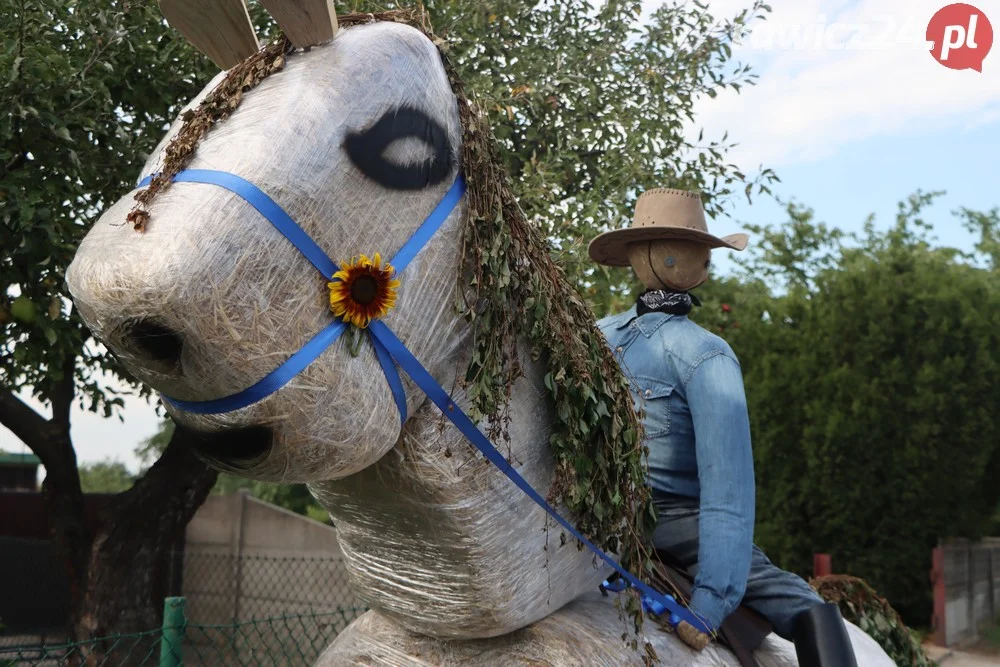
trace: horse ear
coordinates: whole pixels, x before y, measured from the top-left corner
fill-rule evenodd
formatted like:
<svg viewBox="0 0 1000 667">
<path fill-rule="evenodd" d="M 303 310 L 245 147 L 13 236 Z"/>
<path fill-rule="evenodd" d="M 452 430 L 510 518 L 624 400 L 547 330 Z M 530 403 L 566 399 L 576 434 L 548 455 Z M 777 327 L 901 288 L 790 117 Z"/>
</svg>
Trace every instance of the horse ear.
<svg viewBox="0 0 1000 667">
<path fill-rule="evenodd" d="M 227 70 L 259 51 L 260 47 L 244 0 L 158 0 L 161 12 L 171 26 L 222 69 Z"/>
<path fill-rule="evenodd" d="M 333 39 L 338 29 L 338 23 L 332 0 L 261 0 L 262 3 L 294 46 L 298 48 L 310 47 Z"/>
</svg>

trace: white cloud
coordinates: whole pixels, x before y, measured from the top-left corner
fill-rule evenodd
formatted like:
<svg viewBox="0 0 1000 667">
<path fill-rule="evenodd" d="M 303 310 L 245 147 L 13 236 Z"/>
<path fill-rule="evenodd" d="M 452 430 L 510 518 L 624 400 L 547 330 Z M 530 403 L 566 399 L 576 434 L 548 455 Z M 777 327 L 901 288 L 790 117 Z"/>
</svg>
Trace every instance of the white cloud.
<svg viewBox="0 0 1000 667">
<path fill-rule="evenodd" d="M 739 145 L 730 155 L 737 164 L 779 166 L 822 159 L 857 142 L 880 136 L 918 134 L 930 128 L 967 128 L 995 121 L 1000 113 L 1000 53 L 990 53 L 984 62 L 983 72 L 950 70 L 937 63 L 928 52 L 924 37 L 928 21 L 943 4 L 922 0 L 874 0 L 852 3 L 811 0 L 774 0 L 768 21 L 755 24 L 755 33 L 734 51 L 734 57 L 750 64 L 760 77 L 758 85 L 743 89 L 740 94 L 730 91 L 699 103 L 696 128 L 705 127 L 707 136 L 719 137 L 726 130 Z M 751 2 L 711 1 L 709 10 L 720 16 L 731 15 Z M 1000 12 L 993 21 L 1000 27 Z"/>
</svg>

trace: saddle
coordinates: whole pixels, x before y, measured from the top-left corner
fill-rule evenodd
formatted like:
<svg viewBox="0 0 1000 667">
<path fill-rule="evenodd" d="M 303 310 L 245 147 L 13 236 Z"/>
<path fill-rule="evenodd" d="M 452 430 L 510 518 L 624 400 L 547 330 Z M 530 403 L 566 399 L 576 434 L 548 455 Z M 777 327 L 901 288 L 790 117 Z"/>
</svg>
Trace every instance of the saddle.
<svg viewBox="0 0 1000 667">
<path fill-rule="evenodd" d="M 741 605 L 729 615 L 718 630 L 717 639 L 733 652 L 742 667 L 759 667 L 752 653 L 773 630 L 771 624 L 761 615 L 748 607 Z M 684 604 L 688 604 L 693 586 L 694 576 L 682 565 L 667 552 L 657 550 L 658 562 L 654 562 L 653 579 L 650 583 L 663 592 L 674 595 Z"/>
</svg>

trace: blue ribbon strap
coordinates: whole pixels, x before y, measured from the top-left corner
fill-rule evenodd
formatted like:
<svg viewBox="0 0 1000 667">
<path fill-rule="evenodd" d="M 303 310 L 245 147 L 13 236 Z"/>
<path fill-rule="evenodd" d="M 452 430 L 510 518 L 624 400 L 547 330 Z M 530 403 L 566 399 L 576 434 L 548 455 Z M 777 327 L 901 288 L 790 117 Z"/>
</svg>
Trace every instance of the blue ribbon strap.
<svg viewBox="0 0 1000 667">
<path fill-rule="evenodd" d="M 399 365 L 414 381 L 443 413 L 477 449 L 518 487 L 574 537 L 586 546 L 609 566 L 616 570 L 622 578 L 656 604 L 704 632 L 711 632 L 703 621 L 699 620 L 690 610 L 680 605 L 673 597 L 657 591 L 630 573 L 585 537 L 570 523 L 565 519 L 520 475 L 460 408 L 453 402 L 448 394 L 383 322 L 375 319 L 369 326 L 372 336 L 382 343 Z"/>
<path fill-rule="evenodd" d="M 706 633 L 712 632 L 695 614 L 678 603 L 675 598 L 655 590 L 627 571 L 556 512 L 549 504 L 510 464 L 384 323 L 374 319 L 368 328 L 377 357 L 392 391 L 402 422 L 407 418 L 405 394 L 396 366 L 397 362 L 434 403 L 478 450 L 526 494 L 574 537 L 622 576 L 614 585 L 605 581 L 601 588 L 617 592 L 631 586 L 640 592 L 644 610 L 657 614 L 670 611 L 669 622 L 674 627 L 683 620 Z M 264 216 L 329 280 L 338 269 L 336 265 L 276 202 L 248 181 L 230 173 L 207 170 L 186 170 L 176 175 L 173 181 L 215 184 L 237 194 Z M 281 388 L 306 367 L 339 338 L 348 325 L 339 319 L 331 323 L 276 369 L 254 385 L 232 396 L 208 401 L 181 401 L 162 396 L 165 401 L 178 408 L 197 414 L 209 414 L 227 412 L 249 406 Z M 465 193 L 465 180 L 459 175 L 442 200 L 390 262 L 398 272 L 402 272 L 449 216 Z M 137 187 L 149 185 L 151 177 L 145 177 Z"/>
<path fill-rule="evenodd" d="M 440 202 L 421 225 L 393 257 L 390 262 L 397 274 L 402 273 L 412 260 L 440 228 L 460 202 L 466 190 L 464 177 L 459 175 Z M 401 424 L 405 423 L 407 413 L 405 392 L 396 367 L 391 356 L 374 334 L 371 338 L 379 362 L 392 391 L 401 419 Z"/>
<path fill-rule="evenodd" d="M 205 401 L 183 401 L 167 397 L 161 394 L 161 398 L 173 406 L 197 414 L 214 414 L 233 411 L 249 406 L 273 393 L 285 385 L 336 341 L 346 329 L 346 323 L 340 319 L 330 323 L 287 360 L 260 381 L 236 394 L 217 399 Z"/>
<path fill-rule="evenodd" d="M 370 338 L 376 353 L 377 358 L 392 392 L 400 417 L 401 425 L 405 423 L 407 415 L 407 408 L 405 392 L 396 366 L 390 354 L 374 335 Z"/>
<path fill-rule="evenodd" d="M 261 214 L 301 252 L 320 272 L 327 280 L 332 280 L 334 274 L 339 270 L 337 266 L 295 221 L 275 202 L 264 192 L 248 181 L 231 173 L 211 170 L 192 169 L 180 172 L 173 178 L 173 182 L 186 182 L 216 185 L 233 193 L 243 199 Z M 147 177 L 140 182 L 138 187 L 146 187 L 151 181 L 152 177 Z"/>
<path fill-rule="evenodd" d="M 390 261 L 397 273 L 401 273 L 438 230 L 459 203 L 466 190 L 465 179 L 459 175 L 443 198 L 426 219 Z"/>
<path fill-rule="evenodd" d="M 247 180 L 227 172 L 193 169 L 179 172 L 172 181 L 216 185 L 239 196 L 261 214 L 330 281 L 339 268 L 299 225 L 269 196 Z M 347 326 L 342 322 L 333 322 L 290 358 L 256 384 L 234 395 L 207 401 L 183 401 L 160 395 L 165 401 L 178 408 L 197 414 L 215 414 L 241 409 L 261 400 L 281 388 L 319 356 L 340 337 Z M 441 201 L 390 262 L 398 274 L 402 272 L 449 216 L 460 201 L 466 189 L 464 179 L 459 175 Z M 380 345 L 375 344 L 376 355 L 393 395 L 402 424 L 407 415 L 405 392 L 392 359 Z M 138 183 L 139 188 L 148 186 L 153 176 L 147 176 Z"/>
</svg>

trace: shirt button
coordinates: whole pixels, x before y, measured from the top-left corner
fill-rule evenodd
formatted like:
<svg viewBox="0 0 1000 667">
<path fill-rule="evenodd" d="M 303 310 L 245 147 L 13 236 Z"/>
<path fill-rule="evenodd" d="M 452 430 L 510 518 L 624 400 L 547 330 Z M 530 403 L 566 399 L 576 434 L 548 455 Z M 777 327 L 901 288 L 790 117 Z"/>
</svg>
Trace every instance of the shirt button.
<svg viewBox="0 0 1000 667">
<path fill-rule="evenodd" d="M 651 395 L 651 390 L 647 389 L 646 389 L 644 393 L 644 394 L 646 397 L 650 397 Z"/>
<path fill-rule="evenodd" d="M 618 346 L 617 348 L 616 346 L 616 351 L 620 353 L 623 351 L 623 347 L 622 346 Z"/>
</svg>

